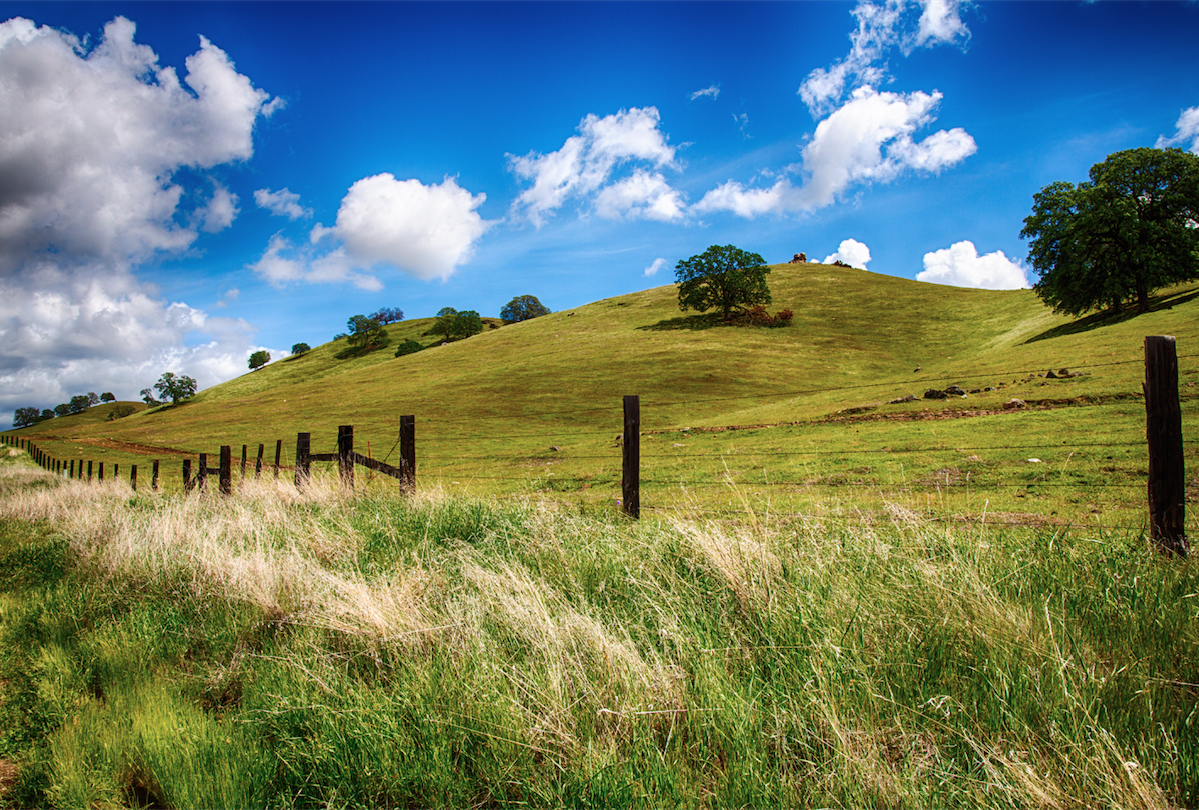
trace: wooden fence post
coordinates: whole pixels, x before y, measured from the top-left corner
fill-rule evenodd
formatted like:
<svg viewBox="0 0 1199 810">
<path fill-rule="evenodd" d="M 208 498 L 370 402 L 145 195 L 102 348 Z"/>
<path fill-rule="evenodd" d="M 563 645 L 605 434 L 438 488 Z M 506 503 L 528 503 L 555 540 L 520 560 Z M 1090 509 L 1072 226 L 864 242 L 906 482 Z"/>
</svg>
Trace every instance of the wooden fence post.
<svg viewBox="0 0 1199 810">
<path fill-rule="evenodd" d="M 246 474 L 247 460 L 247 445 L 243 444 L 242 448 L 241 463 L 241 478 L 244 480 Z"/>
<path fill-rule="evenodd" d="M 1181 415 L 1178 391 L 1178 369 L 1175 338 L 1171 336 L 1147 336 L 1144 340 L 1145 368 L 1144 394 L 1147 418 L 1146 433 L 1148 448 L 1148 494 L 1151 537 L 1160 550 L 1184 556 L 1189 552 L 1185 533 L 1185 477 Z"/>
<path fill-rule="evenodd" d="M 70 462 L 69 477 L 73 479 L 75 476 L 75 460 L 71 460 Z"/>
<path fill-rule="evenodd" d="M 191 475 L 191 469 L 192 465 L 190 459 L 184 459 L 182 463 L 182 474 L 184 490 L 186 492 L 193 490 L 194 484 Z"/>
<path fill-rule="evenodd" d="M 232 488 L 231 484 L 232 474 L 232 465 L 231 446 L 221 446 L 220 451 L 219 490 L 221 494 L 227 496 L 232 494 Z M 244 476 L 245 445 L 243 445 L 243 478 Z"/>
<path fill-rule="evenodd" d="M 87 465 L 87 481 L 90 482 L 92 481 L 93 473 L 93 462 L 90 460 L 88 460 Z"/>
<path fill-rule="evenodd" d="M 415 415 L 401 415 L 399 436 L 400 442 L 400 453 L 402 477 L 401 482 L 401 488 L 410 492 L 415 490 L 416 476 Z"/>
<path fill-rule="evenodd" d="M 258 446 L 255 469 L 255 480 L 260 480 L 263 463 L 264 449 L 264 444 L 260 443 Z"/>
<path fill-rule="evenodd" d="M 151 487 L 152 491 L 158 491 L 159 485 L 159 460 L 155 459 L 152 464 L 152 474 Z"/>
<path fill-rule="evenodd" d="M 624 430 L 622 438 L 623 462 L 622 489 L 622 509 L 625 514 L 639 520 L 640 512 L 639 448 L 640 426 L 639 395 L 627 395 L 623 397 L 624 413 Z"/>
<path fill-rule="evenodd" d="M 104 479 L 104 462 L 102 461 L 98 463 L 98 481 L 103 483 Z"/>
<path fill-rule="evenodd" d="M 278 439 L 276 445 L 274 468 L 274 476 L 276 480 L 279 478 L 281 457 L 282 439 Z"/>
<path fill-rule="evenodd" d="M 119 464 L 114 462 L 113 467 L 113 479 L 115 482 L 119 476 Z"/>
<path fill-rule="evenodd" d="M 353 489 L 354 485 L 353 431 L 353 426 L 349 425 L 338 426 L 337 452 L 340 477 L 343 488 Z"/>
<path fill-rule="evenodd" d="M 207 462 L 207 453 L 200 453 L 197 467 L 197 473 L 195 479 L 196 486 L 200 492 L 206 491 L 206 486 L 208 469 Z"/>
<path fill-rule="evenodd" d="M 304 488 L 307 484 L 310 476 L 308 455 L 310 451 L 310 433 L 297 433 L 297 440 L 295 462 L 295 486 L 300 489 Z"/>
<path fill-rule="evenodd" d="M 137 492 L 137 464 L 132 464 L 130 471 L 130 484 L 133 491 Z"/>
</svg>

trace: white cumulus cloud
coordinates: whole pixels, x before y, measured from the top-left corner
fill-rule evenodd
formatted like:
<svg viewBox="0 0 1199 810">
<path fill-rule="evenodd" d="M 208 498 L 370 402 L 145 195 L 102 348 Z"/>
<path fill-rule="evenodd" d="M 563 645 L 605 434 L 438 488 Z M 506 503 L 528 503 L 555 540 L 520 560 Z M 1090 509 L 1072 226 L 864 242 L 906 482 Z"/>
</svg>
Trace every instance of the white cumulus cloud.
<svg viewBox="0 0 1199 810">
<path fill-rule="evenodd" d="M 823 264 L 831 264 L 836 261 L 840 261 L 857 268 L 865 270 L 867 265 L 871 260 L 871 255 L 868 246 L 854 239 L 850 238 L 842 241 L 839 246 L 838 250 L 824 259 Z"/>
<path fill-rule="evenodd" d="M 1176 124 L 1176 133 L 1171 137 L 1160 136 L 1155 146 L 1160 149 L 1175 146 L 1180 146 L 1188 149 L 1193 153 L 1199 154 L 1199 107 L 1191 107 L 1183 110 Z"/>
<path fill-rule="evenodd" d="M 121 16 L 109 21 L 94 48 L 71 34 L 16 17 L 0 24 L 0 272 L 0 409 L 31 405 L 50 407 L 81 391 L 108 390 L 130 399 L 167 369 L 188 374 L 207 386 L 240 372 L 252 327 L 243 321 L 214 318 L 184 303 L 166 301 L 136 279 L 134 267 L 152 255 L 186 250 L 203 233 L 227 228 L 237 213 L 237 197 L 204 171 L 252 157 L 254 124 L 279 106 L 236 69 L 224 51 L 202 36 L 197 51 L 185 59 L 186 74 L 181 80 L 173 67 L 161 65 L 151 47 L 135 42 L 135 24 Z"/>
<path fill-rule="evenodd" d="M 300 195 L 284 188 L 278 191 L 271 191 L 267 189 L 259 189 L 254 192 L 254 200 L 259 207 L 270 211 L 273 216 L 285 216 L 292 220 L 311 217 L 313 213 L 312 209 L 300 206 Z"/>
<path fill-rule="evenodd" d="M 644 277 L 651 277 L 655 275 L 667 264 L 667 260 L 664 258 L 656 258 L 652 264 L 644 269 Z"/>
<path fill-rule="evenodd" d="M 863 86 L 878 86 L 887 82 L 886 58 L 891 51 L 897 49 L 906 55 L 919 48 L 965 41 L 969 38 L 969 30 L 959 17 L 963 0 L 862 0 L 852 11 L 858 28 L 850 34 L 851 48 L 845 57 L 826 68 L 816 68 L 810 73 L 797 92 L 814 115 L 823 116 L 835 108 L 845 92 Z"/>
<path fill-rule="evenodd" d="M 1025 271 L 1021 265 L 1008 259 L 1001 250 L 979 256 L 975 246 L 971 241 L 965 240 L 946 248 L 928 253 L 923 258 L 924 270 L 916 276 L 916 280 L 952 286 L 1000 290 L 1019 289 L 1031 287 Z"/>
<path fill-rule="evenodd" d="M 569 137 L 560 149 L 547 154 L 532 152 L 522 157 L 509 155 L 510 168 L 520 178 L 532 181 L 532 185 L 521 193 L 512 206 L 514 214 L 528 218 L 538 228 L 571 197 L 588 197 L 607 185 L 618 167 L 634 161 L 647 163 L 656 169 L 674 165 L 675 151 L 659 128 L 660 118 L 657 108 L 649 107 L 643 109 L 635 108 L 602 117 L 590 113 L 578 125 L 579 134 Z M 610 195 L 605 212 L 612 215 L 614 201 Z M 667 214 L 669 203 L 658 209 L 658 219 Z"/>
<path fill-rule="evenodd" d="M 779 178 L 770 189 L 748 188 L 732 180 L 707 193 L 693 208 L 699 213 L 724 210 L 749 218 L 766 213 L 788 213 L 812 210 L 830 205 L 852 185 L 891 181 L 907 170 L 934 174 L 972 155 L 978 149 L 972 137 L 962 129 L 941 130 L 917 142 L 913 137 L 916 131 L 932 123 L 941 94 L 876 92 L 872 87 L 857 88 L 848 102 L 819 124 L 813 137 L 804 150 L 802 166 L 807 182 L 797 187 L 786 177 Z"/>
<path fill-rule="evenodd" d="M 676 221 L 685 218 L 685 205 L 680 193 L 669 185 L 663 175 L 638 169 L 631 176 L 606 187 L 596 196 L 595 209 L 599 216 L 611 219 L 625 218 L 630 219 L 643 218 L 666 222 Z"/>
</svg>

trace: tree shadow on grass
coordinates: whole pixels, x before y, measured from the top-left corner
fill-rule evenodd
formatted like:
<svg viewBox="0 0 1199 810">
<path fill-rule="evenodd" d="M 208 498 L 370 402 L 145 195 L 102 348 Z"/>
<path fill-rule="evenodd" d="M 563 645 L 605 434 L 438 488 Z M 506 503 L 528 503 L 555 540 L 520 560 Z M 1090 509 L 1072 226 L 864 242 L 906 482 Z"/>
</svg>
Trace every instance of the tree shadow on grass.
<svg viewBox="0 0 1199 810">
<path fill-rule="evenodd" d="M 696 331 L 709 329 L 724 326 L 737 326 L 736 320 L 725 321 L 716 313 L 685 316 L 662 320 L 654 324 L 636 327 L 638 331 L 677 331 L 681 330 Z"/>
<path fill-rule="evenodd" d="M 1090 331 L 1094 329 L 1111 326 L 1131 320 L 1141 314 L 1136 310 L 1135 304 L 1119 313 L 1101 312 L 1090 315 L 1072 322 L 1054 327 L 1028 339 L 1022 345 L 1026 345 L 1042 340 Z M 1186 291 L 1165 295 L 1151 297 L 1149 312 L 1153 312 L 1172 308 L 1177 305 L 1199 298 L 1199 290 L 1193 289 Z"/>
</svg>

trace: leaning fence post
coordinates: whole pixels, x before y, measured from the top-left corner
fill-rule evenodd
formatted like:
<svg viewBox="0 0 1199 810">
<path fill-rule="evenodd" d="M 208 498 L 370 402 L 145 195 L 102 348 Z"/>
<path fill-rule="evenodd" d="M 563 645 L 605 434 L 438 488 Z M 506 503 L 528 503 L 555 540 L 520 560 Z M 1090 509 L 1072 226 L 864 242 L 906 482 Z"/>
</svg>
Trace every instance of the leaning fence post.
<svg viewBox="0 0 1199 810">
<path fill-rule="evenodd" d="M 1152 541 L 1162 550 L 1185 556 L 1189 552 L 1185 533 L 1185 477 L 1181 415 L 1178 391 L 1178 368 L 1175 337 L 1171 336 L 1147 336 L 1144 340 L 1145 368 L 1144 394 L 1147 418 L 1146 431 L 1148 450 L 1148 487 L 1149 515 Z"/>
<path fill-rule="evenodd" d="M 307 484 L 310 476 L 309 463 L 310 439 L 311 433 L 297 433 L 297 439 L 295 465 L 295 486 L 300 489 L 304 488 Z"/>
<path fill-rule="evenodd" d="M 232 476 L 232 465 L 231 446 L 221 446 L 220 451 L 219 490 L 222 495 L 229 496 L 232 492 L 231 480 Z M 244 453 L 245 445 L 243 445 L 243 465 L 244 463 Z M 243 467 L 243 478 L 244 476 L 244 465 Z"/>
<path fill-rule="evenodd" d="M 354 485 L 353 433 L 353 425 L 343 425 L 338 427 L 337 448 L 339 472 L 343 488 L 353 489 Z"/>
<path fill-rule="evenodd" d="M 401 479 L 401 488 L 407 491 L 415 491 L 416 480 L 415 415 L 401 415 L 399 436 L 402 478 Z"/>
<path fill-rule="evenodd" d="M 258 446 L 255 468 L 255 480 L 260 479 L 263 464 L 264 444 L 260 443 Z"/>
<path fill-rule="evenodd" d="M 640 512 L 639 447 L 640 428 L 639 395 L 627 395 L 623 397 L 624 413 L 624 430 L 622 438 L 623 462 L 622 489 L 622 507 L 624 514 L 639 520 Z"/>
</svg>

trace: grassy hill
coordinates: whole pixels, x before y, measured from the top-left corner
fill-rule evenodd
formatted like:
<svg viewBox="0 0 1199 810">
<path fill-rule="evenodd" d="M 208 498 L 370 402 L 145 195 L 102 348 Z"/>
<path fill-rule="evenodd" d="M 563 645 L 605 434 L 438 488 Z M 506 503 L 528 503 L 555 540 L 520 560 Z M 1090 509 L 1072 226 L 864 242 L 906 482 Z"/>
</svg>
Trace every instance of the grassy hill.
<svg viewBox="0 0 1199 810">
<path fill-rule="evenodd" d="M 395 442 L 400 414 L 416 414 L 422 482 L 505 492 L 535 480 L 535 486 L 581 493 L 598 486 L 606 499 L 620 479 L 613 438 L 621 429 L 621 395 L 638 393 L 642 401 L 643 429 L 650 433 L 643 450 L 659 481 L 710 488 L 720 481 L 760 482 L 773 470 L 777 480 L 806 485 L 907 486 L 912 471 L 924 487 L 971 477 L 961 459 L 979 455 L 997 480 L 1012 471 L 1005 466 L 1048 455 L 1042 444 L 1069 445 L 1063 458 L 1044 463 L 1099 464 L 1074 447 L 1112 441 L 1135 443 L 1144 410 L 1138 401 L 1144 334 L 1176 334 L 1182 359 L 1184 395 L 1193 389 L 1197 364 L 1187 356 L 1199 345 L 1199 286 L 1181 286 L 1158 298 L 1153 313 L 1076 321 L 1051 314 L 1030 291 L 981 291 L 926 284 L 849 268 L 812 264 L 775 266 L 769 278 L 774 309 L 791 308 L 796 320 L 788 328 L 754 329 L 716 323 L 706 316 L 679 313 L 674 285 L 607 299 L 395 359 L 391 347 L 359 357 L 347 356 L 345 340 L 317 347 L 202 392 L 182 407 L 155 408 L 115 422 L 55 419 L 22 432 L 36 435 L 47 452 L 67 458 L 101 448 L 109 459 L 135 462 L 139 456 L 216 451 L 223 444 L 284 443 L 286 459 L 299 431 L 311 432 L 316 450 L 331 449 L 338 424 L 354 424 L 359 447 L 380 458 Z M 880 448 L 1013 447 L 1013 457 L 973 454 L 905 458 L 903 468 L 876 458 Z M 967 390 L 993 388 L 962 399 L 887 404 L 906 395 L 958 384 Z M 389 326 L 393 346 L 407 338 L 429 343 L 427 318 Z M 700 434 L 700 429 L 726 426 L 802 423 L 768 430 Z M 1129 449 L 1119 475 L 1132 480 L 1144 461 Z M 1083 370 L 1086 376 L 1050 381 L 1034 374 L 1060 369 Z M 1029 401 L 1032 412 L 1003 413 L 1002 405 L 1014 396 Z M 926 420 L 968 411 L 984 415 L 968 420 Z M 727 457 L 759 453 L 751 463 L 727 466 Z M 1184 405 L 1184 419 L 1195 424 L 1192 399 Z M 824 419 L 857 412 L 858 423 Z"/>
</svg>

